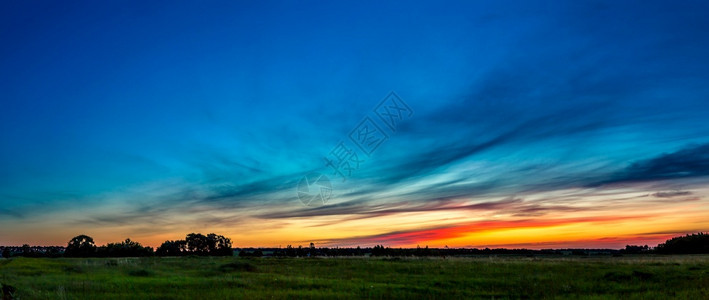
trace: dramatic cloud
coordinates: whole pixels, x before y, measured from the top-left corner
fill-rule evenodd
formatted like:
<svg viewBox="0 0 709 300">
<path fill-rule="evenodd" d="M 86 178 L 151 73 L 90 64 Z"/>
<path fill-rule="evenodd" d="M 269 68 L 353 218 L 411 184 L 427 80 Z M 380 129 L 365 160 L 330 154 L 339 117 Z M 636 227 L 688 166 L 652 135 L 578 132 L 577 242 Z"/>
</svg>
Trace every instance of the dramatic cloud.
<svg viewBox="0 0 709 300">
<path fill-rule="evenodd" d="M 609 180 L 602 183 L 616 183 L 642 181 L 660 180 L 684 178 L 709 176 L 709 144 L 703 144 L 688 147 L 671 153 L 663 154 L 651 159 L 638 161 L 633 163 L 624 170 L 612 176 Z M 659 193 L 655 196 L 662 197 L 668 197 L 682 195 L 677 193 Z"/>
</svg>

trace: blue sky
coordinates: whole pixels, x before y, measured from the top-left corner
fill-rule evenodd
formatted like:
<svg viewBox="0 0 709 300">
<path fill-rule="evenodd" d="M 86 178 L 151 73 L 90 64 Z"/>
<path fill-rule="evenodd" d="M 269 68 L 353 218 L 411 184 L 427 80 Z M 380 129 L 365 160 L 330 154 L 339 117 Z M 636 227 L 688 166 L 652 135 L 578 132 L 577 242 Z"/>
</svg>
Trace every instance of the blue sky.
<svg viewBox="0 0 709 300">
<path fill-rule="evenodd" d="M 98 240 L 138 236 L 151 245 L 193 231 L 223 231 L 242 244 L 267 246 L 313 240 L 334 244 L 340 241 L 366 243 L 366 238 L 413 231 L 425 231 L 468 222 L 449 212 L 474 208 L 473 217 L 508 221 L 525 214 L 530 218 L 582 216 L 595 206 L 614 210 L 599 195 L 630 193 L 679 196 L 703 209 L 705 180 L 709 172 L 709 112 L 708 3 L 701 1 L 666 2 L 648 1 L 568 3 L 560 1 L 430 2 L 316 2 L 290 1 L 189 3 L 185 2 L 9 2 L 0 3 L 0 160 L 0 243 L 58 244 L 89 230 Z M 303 207 L 294 189 L 303 175 L 313 171 L 327 173 L 323 158 L 392 90 L 415 111 L 344 183 L 332 176 L 334 196 L 326 206 Z M 668 221 L 655 229 L 674 233 L 709 229 L 706 222 L 683 227 Z M 455 242 L 462 247 L 487 243 L 481 236 Z M 641 210 L 644 204 L 638 199 L 624 210 Z M 400 215 L 382 228 L 381 217 Z M 707 211 L 699 210 L 686 218 L 699 220 Z M 626 234 L 634 239 L 646 233 L 635 230 Z M 423 237 L 400 244 L 430 241 Z M 549 241 L 543 235 L 529 243 Z M 568 199 L 557 194 L 572 191 Z"/>
</svg>

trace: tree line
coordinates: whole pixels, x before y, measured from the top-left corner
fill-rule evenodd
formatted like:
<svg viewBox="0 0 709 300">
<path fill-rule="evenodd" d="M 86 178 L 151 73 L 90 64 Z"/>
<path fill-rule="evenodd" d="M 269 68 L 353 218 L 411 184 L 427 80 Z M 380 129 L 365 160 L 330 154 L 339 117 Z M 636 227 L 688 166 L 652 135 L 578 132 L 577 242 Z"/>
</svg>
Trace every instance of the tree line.
<svg viewBox="0 0 709 300">
<path fill-rule="evenodd" d="M 655 248 L 655 252 L 661 254 L 705 254 L 709 253 L 709 233 L 700 233 L 694 234 L 688 234 L 684 236 L 671 238 L 664 243 L 660 244 Z"/>
<path fill-rule="evenodd" d="M 429 248 L 428 246 L 412 248 L 394 248 L 377 245 L 373 247 L 339 248 L 316 248 L 311 242 L 310 247 L 294 247 L 290 245 L 284 248 L 246 248 L 239 251 L 239 257 L 260 257 L 265 256 L 286 257 L 337 256 L 457 256 L 484 255 L 612 255 L 635 254 L 709 254 L 709 233 L 697 233 L 672 238 L 654 248 L 647 246 L 628 245 L 622 250 L 604 249 L 545 249 L 541 250 L 500 248 L 496 249 L 458 248 Z M 115 257 L 172 256 L 233 256 L 232 239 L 212 233 L 205 235 L 198 233 L 190 233 L 182 240 L 169 240 L 164 242 L 155 250 L 151 247 L 146 247 L 137 242 L 127 239 L 121 242 L 107 244 L 103 246 L 96 246 L 93 239 L 85 234 L 71 238 L 66 247 L 31 247 L 27 244 L 20 247 L 0 247 L 0 254 L 5 258 L 13 256 L 39 257 Z"/>
<path fill-rule="evenodd" d="M 284 249 L 273 249 L 272 256 L 298 257 L 315 256 L 415 256 L 421 257 L 430 256 L 458 256 L 481 255 L 605 255 L 642 254 L 709 254 L 709 233 L 699 233 L 671 238 L 654 248 L 644 245 L 626 245 L 624 249 L 617 250 L 609 249 L 544 249 L 540 250 L 522 249 L 511 249 L 501 248 L 493 249 L 487 248 L 483 249 L 471 248 L 429 248 L 429 246 L 412 248 L 393 248 L 379 245 L 369 248 L 314 248 L 312 243 L 310 248 L 301 247 L 295 248 L 289 245 Z M 263 251 L 257 249 L 246 252 L 240 252 L 240 256 L 261 256 Z"/>
<path fill-rule="evenodd" d="M 186 255 L 209 256 L 232 256 L 233 252 L 231 239 L 223 236 L 212 233 L 205 235 L 198 233 L 189 233 L 184 240 L 168 240 L 155 250 L 151 247 L 142 245 L 138 242 L 129 239 L 119 242 L 111 243 L 101 246 L 96 245 L 93 238 L 87 235 L 80 235 L 73 238 L 68 242 L 66 247 L 31 247 L 25 244 L 21 247 L 4 247 L 0 253 L 5 258 L 14 256 L 35 257 L 130 257 L 163 256 L 181 256 Z"/>
</svg>

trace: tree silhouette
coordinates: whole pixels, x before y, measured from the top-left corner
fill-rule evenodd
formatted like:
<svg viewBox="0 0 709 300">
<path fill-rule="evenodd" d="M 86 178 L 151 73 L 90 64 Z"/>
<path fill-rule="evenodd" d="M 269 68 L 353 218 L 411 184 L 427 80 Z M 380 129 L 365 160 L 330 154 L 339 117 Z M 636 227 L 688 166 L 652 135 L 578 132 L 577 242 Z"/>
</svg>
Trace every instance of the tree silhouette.
<svg viewBox="0 0 709 300">
<path fill-rule="evenodd" d="M 655 252 L 662 254 L 704 254 L 709 253 L 709 234 L 705 233 L 700 233 L 696 234 L 688 234 L 684 236 L 676 237 L 670 239 L 656 247 Z"/>
<path fill-rule="evenodd" d="M 191 233 L 186 236 L 185 240 L 169 241 L 164 242 L 156 251 L 158 255 L 165 256 L 175 256 L 188 254 L 204 256 L 208 255 L 217 256 L 229 256 L 233 255 L 232 244 L 230 239 L 221 235 L 211 233 L 206 236 L 200 233 Z"/>
<path fill-rule="evenodd" d="M 651 249 L 648 245 L 641 246 L 635 245 L 626 245 L 625 249 L 619 251 L 622 253 L 629 254 L 638 254 L 642 253 L 647 252 Z"/>
<path fill-rule="evenodd" d="M 96 247 L 94 241 L 90 236 L 84 235 L 80 235 L 73 238 L 69 241 L 67 246 L 65 250 L 65 256 L 72 257 L 88 257 L 96 255 Z"/>
<path fill-rule="evenodd" d="M 186 237 L 187 246 L 188 250 L 194 254 L 199 255 L 205 255 L 209 253 L 210 247 L 208 237 L 199 233 L 189 233 Z"/>
<path fill-rule="evenodd" d="M 221 235 L 217 235 L 213 233 L 209 233 L 207 237 L 209 241 L 210 249 L 210 254 L 217 256 L 229 256 L 233 255 L 232 244 L 230 239 Z"/>
<path fill-rule="evenodd" d="M 125 241 L 117 243 L 110 243 L 105 246 L 99 247 L 97 253 L 98 251 L 99 256 L 116 257 L 130 257 L 151 256 L 153 253 L 153 249 L 150 247 L 143 247 L 140 243 L 133 241 L 127 238 Z"/>
<path fill-rule="evenodd" d="M 177 256 L 184 255 L 187 251 L 187 245 L 185 240 L 181 240 L 173 241 L 169 240 L 164 242 L 163 242 L 161 246 L 156 249 L 156 254 L 160 256 Z"/>
<path fill-rule="evenodd" d="M 22 247 L 22 255 L 26 257 L 30 257 L 32 254 L 32 248 L 28 245 L 30 244 L 23 244 Z"/>
</svg>

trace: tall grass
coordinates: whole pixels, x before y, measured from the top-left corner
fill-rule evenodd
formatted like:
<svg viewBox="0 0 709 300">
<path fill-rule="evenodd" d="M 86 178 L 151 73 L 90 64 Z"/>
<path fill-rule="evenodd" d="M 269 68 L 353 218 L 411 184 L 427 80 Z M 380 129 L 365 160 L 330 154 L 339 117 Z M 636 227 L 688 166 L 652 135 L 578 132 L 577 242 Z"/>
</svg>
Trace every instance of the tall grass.
<svg viewBox="0 0 709 300">
<path fill-rule="evenodd" d="M 644 256 L 589 258 L 567 258 L 487 257 L 465 258 L 277 258 L 247 259 L 215 257 L 145 258 L 64 258 L 60 259 L 22 258 L 0 260 L 0 283 L 16 287 L 19 299 L 232 299 L 236 298 L 257 299 L 309 298 L 424 299 L 517 299 L 521 298 L 546 299 L 578 298 L 583 299 L 663 299 L 672 298 L 695 299 L 709 299 L 709 256 Z"/>
</svg>

